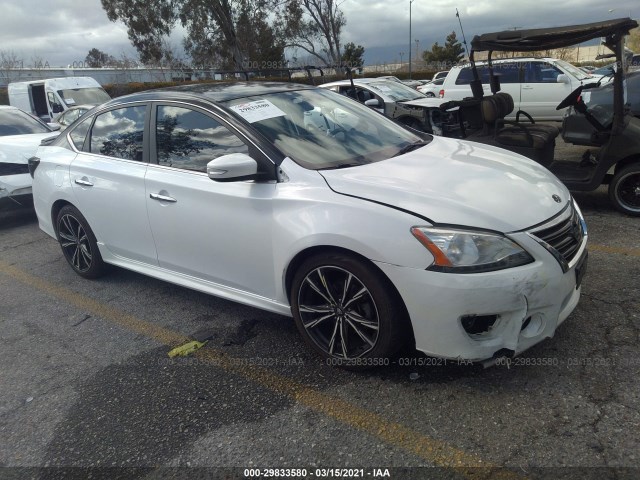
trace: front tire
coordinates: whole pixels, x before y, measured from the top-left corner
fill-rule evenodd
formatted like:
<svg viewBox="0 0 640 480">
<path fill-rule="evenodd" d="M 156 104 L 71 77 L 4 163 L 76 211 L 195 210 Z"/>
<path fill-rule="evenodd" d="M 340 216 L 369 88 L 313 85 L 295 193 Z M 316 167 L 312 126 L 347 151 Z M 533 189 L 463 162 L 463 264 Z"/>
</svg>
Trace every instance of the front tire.
<svg viewBox="0 0 640 480">
<path fill-rule="evenodd" d="M 69 264 L 77 274 L 85 278 L 92 279 L 100 277 L 105 272 L 105 265 L 100 254 L 95 236 L 92 231 L 87 221 L 77 208 L 71 205 L 66 205 L 60 211 L 57 216 L 56 223 L 56 229 L 57 237 L 64 255 Z"/>
<path fill-rule="evenodd" d="M 615 208 L 623 213 L 634 216 L 640 216 L 640 164 L 636 163 L 628 166 L 616 173 L 609 185 L 609 197 Z"/>
<path fill-rule="evenodd" d="M 297 326 L 306 343 L 321 356 L 334 365 L 355 369 L 384 365 L 388 363 L 388 358 L 404 345 L 407 332 L 406 311 L 394 288 L 385 277 L 372 266 L 354 257 L 337 252 L 313 256 L 303 262 L 294 277 L 291 290 L 292 312 Z"/>
</svg>

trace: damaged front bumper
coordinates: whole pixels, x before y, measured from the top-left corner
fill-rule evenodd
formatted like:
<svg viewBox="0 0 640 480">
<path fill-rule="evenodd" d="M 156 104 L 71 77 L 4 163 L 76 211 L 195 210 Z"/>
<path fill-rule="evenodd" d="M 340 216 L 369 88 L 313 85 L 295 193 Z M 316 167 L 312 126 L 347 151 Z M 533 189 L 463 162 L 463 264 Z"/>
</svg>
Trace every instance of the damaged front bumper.
<svg viewBox="0 0 640 480">
<path fill-rule="evenodd" d="M 4 210 L 22 207 L 29 207 L 33 206 L 33 202 L 31 182 L 31 178 L 28 173 L 26 174 L 0 176 L 0 210 Z"/>
<path fill-rule="evenodd" d="M 520 267 L 491 272 L 470 274 L 452 274 L 397 266 L 381 263 L 377 264 L 397 287 L 405 303 L 411 320 L 417 349 L 428 355 L 450 359 L 482 361 L 519 354 L 541 341 L 554 335 L 557 328 L 577 306 L 581 291 L 580 283 L 586 267 L 587 251 L 586 230 L 576 252 L 569 263 L 560 264 L 545 244 L 526 231 L 508 235 L 533 256 L 534 262 Z"/>
</svg>

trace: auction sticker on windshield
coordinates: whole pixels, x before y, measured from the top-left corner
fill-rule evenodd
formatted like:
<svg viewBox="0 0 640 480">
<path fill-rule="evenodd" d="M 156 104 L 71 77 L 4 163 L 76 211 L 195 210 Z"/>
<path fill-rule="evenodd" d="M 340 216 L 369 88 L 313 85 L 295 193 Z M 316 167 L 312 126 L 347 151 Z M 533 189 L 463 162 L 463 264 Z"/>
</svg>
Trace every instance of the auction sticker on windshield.
<svg viewBox="0 0 640 480">
<path fill-rule="evenodd" d="M 267 100 L 263 100 L 265 99 L 236 105 L 229 107 L 250 123 L 254 123 L 268 119 L 286 115 L 286 113 L 281 110 L 276 106 Z"/>
</svg>

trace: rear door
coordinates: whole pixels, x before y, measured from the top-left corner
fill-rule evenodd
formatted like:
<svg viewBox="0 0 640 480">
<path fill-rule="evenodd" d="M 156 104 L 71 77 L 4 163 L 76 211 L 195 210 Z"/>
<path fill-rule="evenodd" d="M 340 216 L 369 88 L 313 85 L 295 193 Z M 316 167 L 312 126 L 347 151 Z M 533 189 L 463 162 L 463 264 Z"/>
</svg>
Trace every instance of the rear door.
<svg viewBox="0 0 640 480">
<path fill-rule="evenodd" d="M 507 117 L 513 117 L 519 108 L 521 95 L 520 91 L 521 85 L 521 63 L 517 62 L 500 62 L 492 64 L 493 74 L 500 78 L 500 91 L 510 94 L 514 102 L 514 111 Z M 457 77 L 446 77 L 442 88 L 445 92 L 445 99 L 459 99 L 472 96 L 470 85 L 474 78 L 473 71 L 469 66 L 461 68 Z M 490 86 L 490 73 L 488 65 L 478 65 L 477 68 L 482 84 L 485 97 L 492 94 Z"/>
<path fill-rule="evenodd" d="M 553 64 L 540 60 L 531 60 L 524 63 L 524 81 L 522 85 L 521 96 L 521 109 L 532 116 L 536 120 L 562 120 L 565 111 L 556 111 L 556 106 L 566 97 L 571 93 L 572 87 L 571 83 L 558 82 L 558 76 L 564 73 Z"/>
<path fill-rule="evenodd" d="M 146 148 L 148 133 L 145 124 L 150 106 L 144 103 L 137 103 L 112 109 L 97 115 L 83 144 L 82 150 L 70 166 L 70 177 L 78 208 L 88 221 L 98 239 L 113 255 L 149 264 L 157 264 L 156 252 L 148 220 L 146 208 L 144 178 L 147 168 L 148 153 Z M 89 117 L 85 122 L 90 123 L 93 117 Z M 72 135 L 80 129 L 76 127 Z"/>
</svg>

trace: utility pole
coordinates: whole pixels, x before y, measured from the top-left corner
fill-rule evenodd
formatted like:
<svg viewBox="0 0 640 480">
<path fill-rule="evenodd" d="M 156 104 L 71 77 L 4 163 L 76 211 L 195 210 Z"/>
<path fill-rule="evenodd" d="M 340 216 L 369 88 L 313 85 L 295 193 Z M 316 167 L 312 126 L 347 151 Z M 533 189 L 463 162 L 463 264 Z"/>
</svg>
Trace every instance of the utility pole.
<svg viewBox="0 0 640 480">
<path fill-rule="evenodd" d="M 410 0 L 410 11 L 409 32 L 409 53 L 408 57 L 409 63 L 409 79 L 411 79 L 412 67 L 412 55 L 411 51 L 412 47 L 412 35 L 411 31 L 412 17 L 412 3 L 416 0 Z"/>
</svg>

